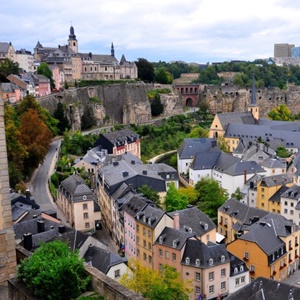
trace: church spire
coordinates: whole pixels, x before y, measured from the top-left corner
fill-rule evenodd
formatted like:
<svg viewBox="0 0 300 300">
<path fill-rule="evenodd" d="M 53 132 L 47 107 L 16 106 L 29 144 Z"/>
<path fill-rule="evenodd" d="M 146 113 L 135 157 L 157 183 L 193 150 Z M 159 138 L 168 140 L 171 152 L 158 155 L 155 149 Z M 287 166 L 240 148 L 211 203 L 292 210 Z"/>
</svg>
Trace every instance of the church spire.
<svg viewBox="0 0 300 300">
<path fill-rule="evenodd" d="M 114 47 L 113 42 L 111 45 L 111 56 L 115 57 L 113 56 L 115 56 Z"/>
<path fill-rule="evenodd" d="M 78 41 L 77 41 L 74 29 L 74 28 L 71 24 L 70 31 L 68 42 L 68 46 L 76 53 L 78 53 Z"/>
<path fill-rule="evenodd" d="M 74 28 L 72 25 L 70 28 L 69 40 L 76 40 L 76 36 L 74 32 Z"/>
<path fill-rule="evenodd" d="M 251 92 L 252 90 L 251 100 L 251 104 L 252 106 L 256 106 L 256 91 L 255 78 L 253 73 L 252 80 L 252 87 Z"/>
</svg>

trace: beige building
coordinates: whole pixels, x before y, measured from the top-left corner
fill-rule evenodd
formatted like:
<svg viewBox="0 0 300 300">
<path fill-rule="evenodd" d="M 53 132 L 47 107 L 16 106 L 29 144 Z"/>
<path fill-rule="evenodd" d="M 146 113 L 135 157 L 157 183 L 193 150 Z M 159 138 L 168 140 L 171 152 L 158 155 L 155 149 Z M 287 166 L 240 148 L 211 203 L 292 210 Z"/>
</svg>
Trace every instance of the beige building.
<svg viewBox="0 0 300 300">
<path fill-rule="evenodd" d="M 101 217 L 100 208 L 97 202 L 97 197 L 86 184 L 80 176 L 76 175 L 72 175 L 63 181 L 62 181 L 57 191 L 57 205 L 63 212 L 71 226 L 77 230 L 84 231 L 94 231 L 95 229 L 96 223 L 100 221 Z"/>
</svg>

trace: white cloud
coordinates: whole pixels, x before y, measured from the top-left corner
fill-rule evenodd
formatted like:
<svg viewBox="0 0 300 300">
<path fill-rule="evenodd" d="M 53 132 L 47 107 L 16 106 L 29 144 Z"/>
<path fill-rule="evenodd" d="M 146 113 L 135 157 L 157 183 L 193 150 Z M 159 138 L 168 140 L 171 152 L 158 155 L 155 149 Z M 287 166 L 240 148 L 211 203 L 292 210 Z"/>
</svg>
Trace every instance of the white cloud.
<svg viewBox="0 0 300 300">
<path fill-rule="evenodd" d="M 25 48 L 32 51 L 38 39 L 44 46 L 64 45 L 67 41 L 70 25 L 74 26 L 78 41 L 80 51 L 98 53 L 109 53 L 111 42 L 114 42 L 117 58 L 124 53 L 127 59 L 134 60 L 142 56 L 151 61 L 163 60 L 168 61 L 172 60 L 199 61 L 203 62 L 235 59 L 252 60 L 256 58 L 264 58 L 273 56 L 274 43 L 289 43 L 299 45 L 299 20 L 300 4 L 287 0 L 255 0 L 251 1 L 231 0 L 158 0 L 112 0 L 108 1 L 100 0 L 91 0 L 87 1 L 79 0 L 48 0 L 44 1 L 36 0 L 12 0 L 1 3 L 0 20 L 0 41 L 11 41 L 16 49 Z"/>
</svg>

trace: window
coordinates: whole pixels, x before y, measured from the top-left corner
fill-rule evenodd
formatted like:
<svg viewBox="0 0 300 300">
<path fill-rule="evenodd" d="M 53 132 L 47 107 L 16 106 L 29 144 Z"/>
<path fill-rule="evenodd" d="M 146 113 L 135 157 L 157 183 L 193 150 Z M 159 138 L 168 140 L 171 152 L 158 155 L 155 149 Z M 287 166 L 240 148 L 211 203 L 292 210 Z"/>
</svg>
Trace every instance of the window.
<svg viewBox="0 0 300 300">
<path fill-rule="evenodd" d="M 244 252 L 244 257 L 247 261 L 249 258 L 249 253 L 248 252 Z"/>
<path fill-rule="evenodd" d="M 195 274 L 195 279 L 196 281 L 200 281 L 200 274 L 201 273 L 197 272 Z"/>
<path fill-rule="evenodd" d="M 83 210 L 89 209 L 88 208 L 88 206 L 85 202 L 83 205 Z"/>
<path fill-rule="evenodd" d="M 240 278 L 236 278 L 235 281 L 235 285 L 239 285 L 240 283 Z"/>
<path fill-rule="evenodd" d="M 221 290 L 227 289 L 226 288 L 226 282 L 221 282 Z"/>
<path fill-rule="evenodd" d="M 149 263 L 152 263 L 152 256 L 149 255 L 148 259 Z"/>
<path fill-rule="evenodd" d="M 162 271 L 163 269 L 163 265 L 161 264 L 159 264 L 159 270 Z"/>
<path fill-rule="evenodd" d="M 151 230 L 148 230 L 148 237 L 150 238 L 152 235 Z"/>
<path fill-rule="evenodd" d="M 213 259 L 211 257 L 209 260 L 209 265 L 213 265 Z"/>
<path fill-rule="evenodd" d="M 145 262 L 147 260 L 147 256 L 146 253 L 143 253 L 143 258 Z"/>
<path fill-rule="evenodd" d="M 225 256 L 223 254 L 221 257 L 221 262 L 225 262 Z"/>
<path fill-rule="evenodd" d="M 197 267 L 198 266 L 200 265 L 200 259 L 196 259 L 195 263 Z"/>
<path fill-rule="evenodd" d="M 195 286 L 195 292 L 196 294 L 200 294 L 201 292 L 201 288 L 199 286 Z"/>
<path fill-rule="evenodd" d="M 176 261 L 176 254 L 174 253 L 172 253 L 172 260 L 175 261 Z"/>
<path fill-rule="evenodd" d="M 89 218 L 88 213 L 84 213 L 83 215 L 84 219 L 88 219 Z"/>
<path fill-rule="evenodd" d="M 284 214 L 287 214 L 287 211 L 289 210 L 285 209 L 284 210 Z"/>
<path fill-rule="evenodd" d="M 212 280 L 214 280 L 214 272 L 209 272 L 209 278 L 210 282 Z"/>
<path fill-rule="evenodd" d="M 88 222 L 86 223 L 85 224 L 85 228 L 90 228 L 90 223 Z"/>
<path fill-rule="evenodd" d="M 250 272 L 255 272 L 255 267 L 256 266 L 252 265 L 250 267 Z"/>
<path fill-rule="evenodd" d="M 143 240 L 143 247 L 146 248 L 146 240 Z"/>
<path fill-rule="evenodd" d="M 146 228 L 143 227 L 143 234 L 145 237 L 146 233 Z"/>
<path fill-rule="evenodd" d="M 168 259 L 169 259 L 169 251 L 165 251 L 165 258 Z"/>
<path fill-rule="evenodd" d="M 116 274 L 114 274 L 115 278 L 119 278 L 120 276 L 120 269 L 117 270 L 116 269 L 114 273 Z"/>
<path fill-rule="evenodd" d="M 209 293 L 214 293 L 214 285 L 210 285 L 212 286 L 209 286 Z"/>
<path fill-rule="evenodd" d="M 137 242 L 138 246 L 140 243 L 140 239 L 141 238 L 137 237 Z"/>
<path fill-rule="evenodd" d="M 148 249 L 151 250 L 152 248 L 151 244 L 152 243 L 148 242 Z"/>
<path fill-rule="evenodd" d="M 159 256 L 162 257 L 163 256 L 163 252 L 162 249 L 159 249 Z"/>
<path fill-rule="evenodd" d="M 222 278 L 224 276 L 226 276 L 226 269 L 224 268 L 222 269 L 221 270 L 221 274 Z"/>
<path fill-rule="evenodd" d="M 245 276 L 241 277 L 241 282 L 242 284 L 245 283 L 245 277 L 243 277 Z"/>
<path fill-rule="evenodd" d="M 136 231 L 139 232 L 139 225 L 136 225 Z"/>
</svg>

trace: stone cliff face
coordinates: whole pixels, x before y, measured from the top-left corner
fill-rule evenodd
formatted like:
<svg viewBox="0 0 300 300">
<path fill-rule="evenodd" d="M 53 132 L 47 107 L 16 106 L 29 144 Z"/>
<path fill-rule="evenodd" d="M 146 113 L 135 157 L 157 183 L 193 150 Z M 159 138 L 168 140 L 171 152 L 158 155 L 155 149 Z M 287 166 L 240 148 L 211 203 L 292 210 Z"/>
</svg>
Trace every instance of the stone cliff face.
<svg viewBox="0 0 300 300">
<path fill-rule="evenodd" d="M 46 108 L 52 113 L 55 111 L 58 101 L 64 104 L 66 114 L 71 122 L 73 131 L 81 128 L 81 117 L 84 111 L 88 107 L 93 109 L 97 122 L 98 127 L 105 123 L 110 124 L 138 124 L 147 122 L 151 120 L 151 108 L 150 103 L 147 97 L 147 92 L 158 87 L 151 84 L 137 83 L 132 84 L 122 84 L 104 85 L 74 89 L 71 89 L 44 97 L 38 99 L 41 105 Z M 171 115 L 183 112 L 180 96 L 176 92 L 166 95 L 161 95 L 161 100 L 164 106 L 164 115 Z"/>
<path fill-rule="evenodd" d="M 246 111 L 251 99 L 251 88 L 241 88 L 237 86 L 218 86 L 200 85 L 200 101 L 206 102 L 211 113 L 227 112 L 242 111 Z M 280 104 L 284 104 L 295 114 L 300 112 L 300 87 L 289 85 L 286 90 L 281 90 L 278 88 L 271 88 L 257 89 L 256 94 L 256 101 L 260 108 L 260 116 L 264 117 L 273 108 Z"/>
</svg>

